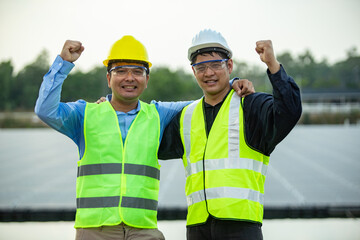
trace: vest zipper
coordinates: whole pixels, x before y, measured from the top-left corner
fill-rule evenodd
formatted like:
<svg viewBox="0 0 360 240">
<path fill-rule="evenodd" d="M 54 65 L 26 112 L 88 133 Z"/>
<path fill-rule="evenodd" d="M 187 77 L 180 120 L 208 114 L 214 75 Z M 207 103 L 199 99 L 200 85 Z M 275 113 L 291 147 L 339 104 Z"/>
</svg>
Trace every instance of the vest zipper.
<svg viewBox="0 0 360 240">
<path fill-rule="evenodd" d="M 207 140 L 206 143 L 204 151 L 203 160 L 202 159 L 203 165 L 203 186 L 204 196 L 206 207 L 206 209 L 209 215 L 212 215 L 209 212 L 208 207 L 206 193 L 205 177 L 205 155 L 207 144 Z"/>
<path fill-rule="evenodd" d="M 209 215 L 211 215 L 208 209 L 208 206 L 206 194 L 205 174 L 205 156 L 208 140 L 208 132 L 206 131 L 207 127 L 206 116 L 205 110 L 204 99 L 202 104 L 203 106 L 203 112 L 205 128 L 206 138 L 206 143 L 205 145 L 203 157 L 202 161 L 203 165 L 203 185 L 204 197 L 205 201 L 206 209 Z M 210 133 L 210 130 L 209 131 Z"/>
<path fill-rule="evenodd" d="M 130 133 L 131 133 L 132 127 L 135 123 L 139 115 L 141 110 L 140 110 L 131 124 L 126 136 L 124 144 L 122 141 L 122 139 L 120 127 L 119 128 L 120 135 L 120 139 L 123 144 L 123 149 L 122 166 L 121 180 L 120 195 L 120 202 L 119 211 L 122 221 L 124 221 L 121 212 L 122 207 L 121 206 L 123 194 L 124 196 L 126 193 L 126 185 L 125 166 L 125 153 L 127 144 L 127 140 Z"/>
</svg>

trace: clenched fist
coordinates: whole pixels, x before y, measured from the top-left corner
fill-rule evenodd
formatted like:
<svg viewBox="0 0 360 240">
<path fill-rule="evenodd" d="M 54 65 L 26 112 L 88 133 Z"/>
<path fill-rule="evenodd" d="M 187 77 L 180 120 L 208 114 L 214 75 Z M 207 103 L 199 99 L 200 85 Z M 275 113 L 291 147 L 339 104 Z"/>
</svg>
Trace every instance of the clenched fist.
<svg viewBox="0 0 360 240">
<path fill-rule="evenodd" d="M 68 40 L 67 40 L 64 45 L 62 50 L 60 56 L 63 60 L 65 60 L 69 62 L 75 62 L 80 56 L 84 50 L 84 46 L 82 46 L 82 43 L 78 41 Z"/>
<path fill-rule="evenodd" d="M 262 60 L 268 67 L 270 72 L 274 74 L 280 70 L 280 65 L 278 61 L 276 60 L 272 44 L 271 40 L 262 40 L 256 42 L 256 49 L 255 47 L 256 52 L 260 55 L 261 62 Z"/>
</svg>

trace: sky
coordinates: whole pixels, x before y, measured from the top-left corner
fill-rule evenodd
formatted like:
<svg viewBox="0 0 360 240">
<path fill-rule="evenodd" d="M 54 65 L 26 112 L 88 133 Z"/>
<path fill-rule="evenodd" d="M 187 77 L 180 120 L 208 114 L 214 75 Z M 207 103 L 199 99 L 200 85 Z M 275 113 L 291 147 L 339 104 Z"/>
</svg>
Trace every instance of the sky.
<svg viewBox="0 0 360 240">
<path fill-rule="evenodd" d="M 145 45 L 153 66 L 166 66 L 176 70 L 180 68 L 191 71 L 187 57 L 187 51 L 193 37 L 202 29 L 209 28 L 222 33 L 233 52 L 233 59 L 251 64 L 262 64 L 254 49 L 256 41 L 267 39 L 272 40 L 275 53 L 289 52 L 296 56 L 310 49 L 318 62 L 325 58 L 331 63 L 346 59 L 346 51 L 355 46 L 360 53 L 360 0 L 354 0 L 191 0 L 126 0 L 64 0 L 60 1 L 48 0 L 0 0 L 0 62 L 11 60 L 16 72 L 28 64 L 33 62 L 43 49 L 47 50 L 50 56 L 49 65 L 60 52 L 66 39 L 80 40 L 86 48 L 82 55 L 75 63 L 75 69 L 86 71 L 102 64 L 112 44 L 124 35 L 132 35 Z"/>
</svg>

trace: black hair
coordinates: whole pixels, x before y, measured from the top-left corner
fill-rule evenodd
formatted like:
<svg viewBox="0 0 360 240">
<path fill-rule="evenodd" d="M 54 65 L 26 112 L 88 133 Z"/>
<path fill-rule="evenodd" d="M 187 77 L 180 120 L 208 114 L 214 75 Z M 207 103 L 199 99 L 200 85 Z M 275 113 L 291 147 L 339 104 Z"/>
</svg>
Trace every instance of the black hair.
<svg viewBox="0 0 360 240">
<path fill-rule="evenodd" d="M 230 52 L 222 48 L 212 47 L 208 47 L 210 48 L 206 48 L 200 49 L 191 54 L 191 58 L 190 56 L 191 61 L 191 65 L 194 64 L 198 55 L 209 54 L 212 56 L 213 56 L 213 53 L 217 53 L 222 59 L 230 59 Z"/>
</svg>

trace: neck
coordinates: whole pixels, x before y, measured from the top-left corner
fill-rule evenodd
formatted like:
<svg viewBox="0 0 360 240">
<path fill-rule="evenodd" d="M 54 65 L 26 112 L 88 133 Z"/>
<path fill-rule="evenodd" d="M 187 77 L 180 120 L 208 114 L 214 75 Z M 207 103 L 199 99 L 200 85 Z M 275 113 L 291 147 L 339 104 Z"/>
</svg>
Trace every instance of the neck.
<svg viewBox="0 0 360 240">
<path fill-rule="evenodd" d="M 214 106 L 222 101 L 227 94 L 230 90 L 230 87 L 223 89 L 222 91 L 215 94 L 211 94 L 211 93 L 204 92 L 204 100 L 206 103 L 211 105 Z"/>
<path fill-rule="evenodd" d="M 130 102 L 124 101 L 117 101 L 113 99 L 112 98 L 110 102 L 115 111 L 128 112 L 134 109 L 136 109 L 138 102 L 138 100 L 134 101 L 128 101 Z"/>
</svg>

